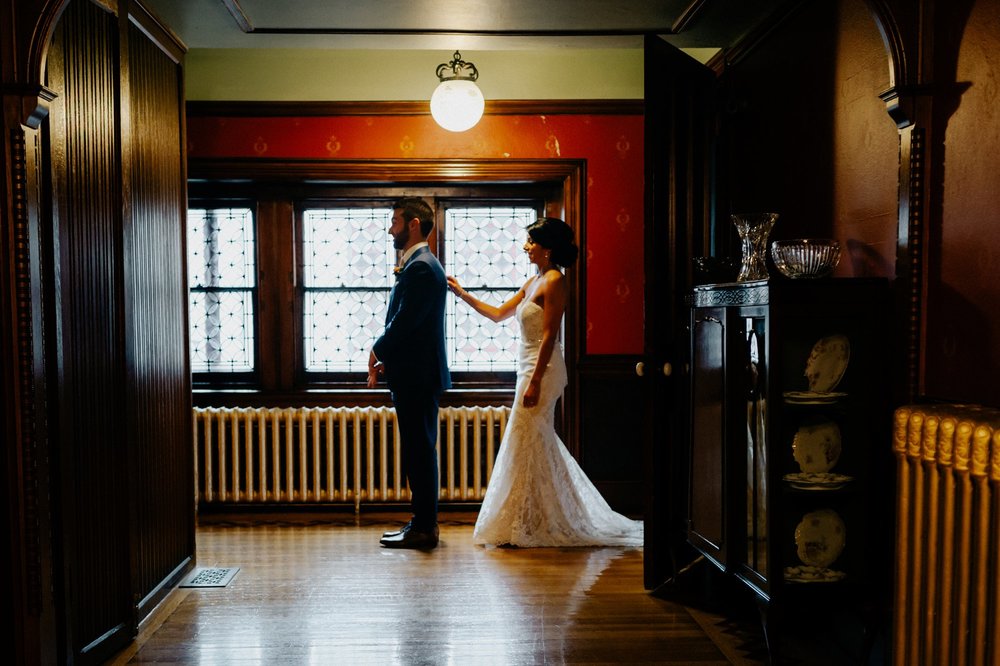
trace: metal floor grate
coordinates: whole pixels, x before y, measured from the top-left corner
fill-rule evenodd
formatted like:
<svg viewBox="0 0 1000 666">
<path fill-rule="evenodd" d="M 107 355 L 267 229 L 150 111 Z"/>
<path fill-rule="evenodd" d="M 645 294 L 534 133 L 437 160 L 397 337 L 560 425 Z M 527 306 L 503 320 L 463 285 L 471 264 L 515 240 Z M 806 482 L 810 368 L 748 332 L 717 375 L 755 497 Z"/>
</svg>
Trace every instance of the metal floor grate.
<svg viewBox="0 0 1000 666">
<path fill-rule="evenodd" d="M 196 568 L 187 579 L 178 586 L 180 587 L 226 587 L 240 569 L 237 567 L 231 567 L 227 568 Z"/>
</svg>

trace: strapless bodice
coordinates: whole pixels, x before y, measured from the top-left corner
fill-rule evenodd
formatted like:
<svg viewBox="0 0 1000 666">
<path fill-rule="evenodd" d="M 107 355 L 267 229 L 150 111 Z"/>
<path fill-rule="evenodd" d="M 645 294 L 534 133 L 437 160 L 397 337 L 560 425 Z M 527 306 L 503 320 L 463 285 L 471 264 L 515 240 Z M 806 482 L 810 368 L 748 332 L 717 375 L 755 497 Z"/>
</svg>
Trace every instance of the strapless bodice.
<svg viewBox="0 0 1000 666">
<path fill-rule="evenodd" d="M 521 302 L 517 309 L 517 317 L 520 329 L 521 341 L 523 345 L 533 346 L 537 347 L 540 343 L 544 332 L 544 308 L 534 301 L 526 300 Z"/>
<path fill-rule="evenodd" d="M 544 308 L 532 300 L 520 303 L 517 310 L 517 318 L 519 323 L 521 340 L 519 350 L 518 377 L 529 375 L 533 372 L 539 353 L 544 330 Z M 546 384 L 553 390 L 561 393 L 566 384 L 567 374 L 561 344 L 557 342 L 548 363 L 546 373 Z"/>
</svg>

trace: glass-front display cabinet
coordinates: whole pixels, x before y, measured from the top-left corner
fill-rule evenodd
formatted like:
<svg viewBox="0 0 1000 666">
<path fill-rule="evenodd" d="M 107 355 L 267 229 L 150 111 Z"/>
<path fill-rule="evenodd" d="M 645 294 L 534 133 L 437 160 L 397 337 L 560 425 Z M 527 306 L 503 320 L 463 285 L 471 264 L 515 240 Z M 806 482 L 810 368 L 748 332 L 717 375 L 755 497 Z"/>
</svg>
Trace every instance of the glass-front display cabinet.
<svg viewBox="0 0 1000 666">
<path fill-rule="evenodd" d="M 720 570 L 744 583 L 758 599 L 773 654 L 794 608 L 801 606 L 817 618 L 854 608 L 847 622 L 838 614 L 839 625 L 858 635 L 847 638 L 845 649 L 853 654 L 868 650 L 887 608 L 891 541 L 892 491 L 889 316 L 891 302 L 887 281 L 878 279 L 791 280 L 781 279 L 697 286 L 690 297 L 690 412 L 688 541 Z"/>
</svg>

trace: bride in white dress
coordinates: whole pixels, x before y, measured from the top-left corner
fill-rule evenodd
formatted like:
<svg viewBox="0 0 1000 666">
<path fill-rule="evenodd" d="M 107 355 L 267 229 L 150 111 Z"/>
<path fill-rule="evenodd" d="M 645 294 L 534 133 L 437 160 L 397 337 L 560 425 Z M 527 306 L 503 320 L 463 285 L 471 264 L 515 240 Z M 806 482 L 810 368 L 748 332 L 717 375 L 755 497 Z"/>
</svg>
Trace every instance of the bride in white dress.
<svg viewBox="0 0 1000 666">
<path fill-rule="evenodd" d="M 517 382 L 513 407 L 475 527 L 473 537 L 475 543 L 527 547 L 562 546 L 642 546 L 643 523 L 617 513 L 606 502 L 559 439 L 554 427 L 555 406 L 567 383 L 566 365 L 557 338 L 566 303 L 566 279 L 560 268 L 573 265 L 578 253 L 570 226 L 556 218 L 543 218 L 529 226 L 525 250 L 538 271 L 509 301 L 497 307 L 485 303 L 467 293 L 454 277 L 448 276 L 449 289 L 479 313 L 496 322 L 516 315 L 521 333 Z"/>
</svg>

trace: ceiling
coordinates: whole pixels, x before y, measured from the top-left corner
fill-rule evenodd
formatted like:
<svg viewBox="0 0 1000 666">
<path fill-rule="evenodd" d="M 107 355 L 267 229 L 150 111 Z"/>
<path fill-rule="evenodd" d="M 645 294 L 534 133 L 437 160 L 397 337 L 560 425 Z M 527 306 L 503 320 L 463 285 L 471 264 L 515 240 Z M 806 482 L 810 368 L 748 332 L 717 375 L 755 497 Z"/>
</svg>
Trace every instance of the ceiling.
<svg viewBox="0 0 1000 666">
<path fill-rule="evenodd" d="M 275 48 L 499 50 L 542 50 L 554 48 L 641 48 L 643 33 L 658 34 L 678 48 L 723 48 L 735 44 L 752 29 L 768 21 L 775 9 L 787 4 L 789 0 L 283 0 L 144 0 L 144 4 L 165 22 L 189 49 L 216 48 Z"/>
</svg>

